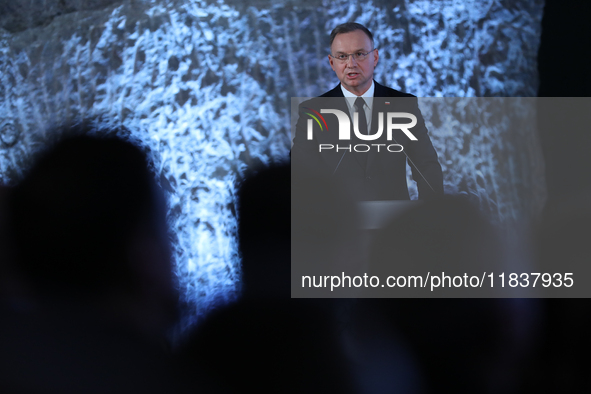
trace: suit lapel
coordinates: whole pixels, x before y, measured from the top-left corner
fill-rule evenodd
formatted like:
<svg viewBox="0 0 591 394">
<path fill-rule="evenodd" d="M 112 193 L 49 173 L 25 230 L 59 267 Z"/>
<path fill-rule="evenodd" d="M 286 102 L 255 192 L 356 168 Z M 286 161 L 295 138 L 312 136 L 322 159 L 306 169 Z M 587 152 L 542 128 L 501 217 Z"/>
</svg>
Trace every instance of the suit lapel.
<svg viewBox="0 0 591 394">
<path fill-rule="evenodd" d="M 387 97 L 387 93 L 385 88 L 374 80 L 374 96 L 372 106 L 372 112 L 371 133 L 374 134 L 377 132 L 379 125 L 379 112 L 385 112 L 384 107 L 384 97 Z M 370 150 L 367 161 L 367 169 L 374 163 L 377 158 L 377 151 L 374 150 Z M 380 142 L 381 138 L 375 142 L 378 143 Z"/>
<path fill-rule="evenodd" d="M 327 92 L 321 96 L 319 97 L 344 97 L 344 96 L 341 89 L 341 84 L 338 84 L 336 87 L 331 90 Z"/>
<path fill-rule="evenodd" d="M 321 98 L 330 98 L 332 99 L 328 102 L 333 109 L 339 110 L 347 114 L 349 114 L 348 108 L 343 95 L 339 84 L 337 87 L 321 96 Z M 338 144 L 338 128 L 335 123 L 335 128 L 331 127 L 330 134 L 324 134 L 323 143 Z"/>
</svg>

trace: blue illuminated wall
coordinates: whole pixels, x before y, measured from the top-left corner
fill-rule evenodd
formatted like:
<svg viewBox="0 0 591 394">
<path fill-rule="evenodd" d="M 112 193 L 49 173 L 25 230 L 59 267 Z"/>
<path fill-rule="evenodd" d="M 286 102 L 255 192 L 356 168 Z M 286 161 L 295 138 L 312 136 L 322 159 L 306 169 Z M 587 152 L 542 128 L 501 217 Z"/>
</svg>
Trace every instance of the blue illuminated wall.
<svg viewBox="0 0 591 394">
<path fill-rule="evenodd" d="M 44 144 L 55 125 L 90 118 L 98 125 L 125 125 L 135 138 L 151 148 L 159 177 L 170 203 L 170 223 L 176 235 L 175 250 L 177 273 L 182 295 L 195 311 L 203 311 L 216 302 L 235 298 L 240 272 L 236 240 L 236 220 L 234 204 L 235 182 L 241 179 L 247 167 L 285 160 L 289 152 L 290 97 L 316 96 L 339 83 L 327 62 L 329 31 L 337 24 L 351 20 L 365 24 L 374 32 L 381 59 L 375 74 L 376 81 L 421 96 L 535 96 L 537 89 L 536 55 L 539 44 L 543 0 L 366 1 L 353 4 L 348 1 L 324 1 L 323 6 L 293 2 L 187 1 L 115 1 L 100 9 L 73 12 L 53 18 L 48 25 L 11 32 L 0 29 L 0 177 L 5 184 L 18 180 L 24 160 Z M 460 152 L 444 157 L 446 189 L 516 206 L 515 215 L 528 215 L 542 204 L 544 196 L 515 193 L 486 158 L 489 147 L 473 143 L 468 136 L 457 136 L 453 143 L 461 146 Z M 533 134 L 531 149 L 514 157 L 521 172 L 515 176 L 539 172 L 541 157 Z M 501 186 L 493 197 L 478 189 L 478 176 Z M 437 150 L 446 151 L 446 139 L 433 136 Z M 500 149 L 511 149 L 506 141 L 491 141 Z M 478 161 L 467 167 L 466 160 Z M 543 178 L 537 188 L 543 190 Z"/>
</svg>

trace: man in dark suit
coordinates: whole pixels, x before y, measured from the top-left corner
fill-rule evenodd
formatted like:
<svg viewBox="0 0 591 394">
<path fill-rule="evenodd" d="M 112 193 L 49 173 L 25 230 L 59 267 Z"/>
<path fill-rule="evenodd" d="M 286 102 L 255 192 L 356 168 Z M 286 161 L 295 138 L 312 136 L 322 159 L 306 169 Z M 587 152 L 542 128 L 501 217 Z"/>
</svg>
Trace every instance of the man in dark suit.
<svg viewBox="0 0 591 394">
<path fill-rule="evenodd" d="M 374 47 L 372 33 L 362 25 L 350 22 L 338 26 L 331 32 L 329 62 L 341 82 L 337 87 L 317 98 L 309 100 L 301 104 L 291 156 L 294 171 L 303 171 L 321 172 L 340 179 L 356 200 L 409 200 L 409 195 L 406 180 L 406 161 L 411 166 L 413 179 L 417 184 L 420 200 L 443 195 L 442 171 L 419 109 L 416 97 L 381 85 L 373 80 L 373 73 L 379 59 L 378 49 Z M 350 134 L 343 134 L 342 125 L 338 118 L 338 111 L 350 118 Z M 325 109 L 339 110 L 330 112 Z M 392 117 L 387 113 L 396 113 Z"/>
</svg>

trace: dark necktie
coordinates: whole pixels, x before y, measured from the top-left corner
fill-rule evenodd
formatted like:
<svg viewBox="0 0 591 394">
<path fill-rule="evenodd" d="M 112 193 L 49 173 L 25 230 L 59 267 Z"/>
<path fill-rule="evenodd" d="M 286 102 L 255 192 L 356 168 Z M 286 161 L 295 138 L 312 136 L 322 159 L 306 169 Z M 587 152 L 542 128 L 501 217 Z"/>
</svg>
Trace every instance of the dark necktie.
<svg viewBox="0 0 591 394">
<path fill-rule="evenodd" d="M 357 112 L 358 112 L 358 120 L 359 132 L 364 135 L 368 135 L 367 128 L 367 120 L 364 108 L 365 102 L 363 98 L 362 97 L 358 97 L 355 102 L 354 104 Z"/>
<path fill-rule="evenodd" d="M 365 103 L 364 99 L 362 97 L 358 97 L 355 102 L 354 105 L 358 114 L 358 129 L 360 134 L 366 135 L 368 134 L 367 127 L 367 120 L 365 111 L 364 107 Z M 361 152 L 356 152 L 357 157 L 360 159 L 360 162 L 364 168 L 367 161 L 367 153 Z M 367 144 L 367 141 L 365 141 L 355 138 L 357 144 Z"/>
</svg>

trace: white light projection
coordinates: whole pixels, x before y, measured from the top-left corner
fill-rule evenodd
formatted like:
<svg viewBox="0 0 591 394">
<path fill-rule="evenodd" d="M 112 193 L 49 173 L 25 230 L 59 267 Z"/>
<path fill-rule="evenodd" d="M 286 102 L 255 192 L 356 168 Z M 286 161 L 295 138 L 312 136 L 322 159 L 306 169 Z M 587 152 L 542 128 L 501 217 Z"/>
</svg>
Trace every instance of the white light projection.
<svg viewBox="0 0 591 394">
<path fill-rule="evenodd" d="M 330 29 L 340 23 L 354 19 L 374 30 L 380 57 L 375 80 L 420 96 L 535 96 L 537 89 L 536 57 L 539 40 L 543 2 L 526 0 L 500 1 L 369 1 L 352 4 L 346 0 L 326 1 L 315 7 L 285 5 L 275 2 L 256 2 L 249 6 L 241 2 L 153 1 L 120 2 L 101 10 L 72 13 L 54 18 L 49 25 L 12 34 L 0 30 L 0 175 L 6 184 L 18 180 L 25 159 L 51 137 L 51 130 L 57 125 L 88 119 L 103 127 L 122 125 L 153 152 L 156 170 L 169 200 L 169 221 L 175 235 L 176 272 L 189 323 L 214 305 L 235 298 L 239 289 L 240 265 L 236 241 L 235 182 L 241 179 L 246 168 L 284 160 L 289 156 L 290 97 L 315 96 L 335 86 L 338 82 L 326 59 Z M 437 150 L 443 151 L 446 189 L 494 200 L 494 204 L 522 205 L 532 196 L 515 194 L 485 158 L 490 146 L 482 147 L 465 136 L 432 136 Z M 478 169 L 483 179 L 501 186 L 495 196 L 482 195 L 473 182 L 475 166 L 465 166 L 462 158 L 480 158 Z M 445 138 L 451 138 L 468 154 L 447 154 Z M 523 159 L 522 168 L 537 168 L 540 160 L 536 152 Z M 417 193 L 409 180 L 412 195 Z"/>
</svg>

